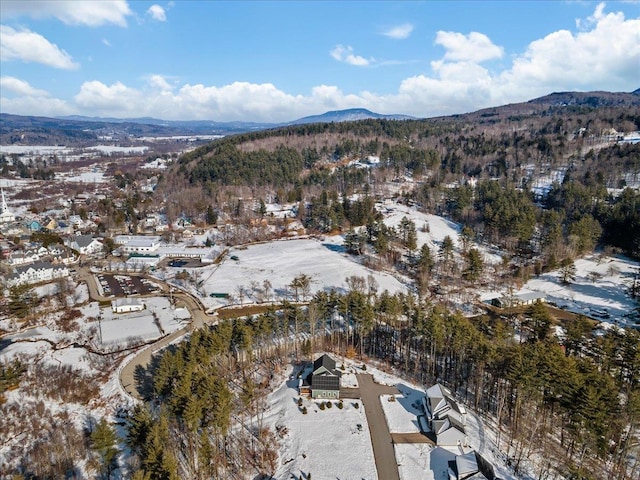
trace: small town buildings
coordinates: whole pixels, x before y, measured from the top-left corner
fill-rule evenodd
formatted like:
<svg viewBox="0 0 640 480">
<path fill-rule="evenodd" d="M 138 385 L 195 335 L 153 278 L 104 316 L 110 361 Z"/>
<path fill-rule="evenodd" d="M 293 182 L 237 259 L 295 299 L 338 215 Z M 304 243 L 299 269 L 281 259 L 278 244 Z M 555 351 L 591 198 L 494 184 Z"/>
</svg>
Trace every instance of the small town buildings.
<svg viewBox="0 0 640 480">
<path fill-rule="evenodd" d="M 31 264 L 15 268 L 15 273 L 7 279 L 6 283 L 8 287 L 20 285 L 31 284 L 51 281 L 58 278 L 68 277 L 70 272 L 67 266 L 63 264 L 59 265 L 55 265 L 50 262 L 36 262 Z"/>
<path fill-rule="evenodd" d="M 115 313 L 125 313 L 136 312 L 141 311 L 145 309 L 145 305 L 140 299 L 134 298 L 122 298 L 111 301 L 112 311 Z"/>
<path fill-rule="evenodd" d="M 439 383 L 427 389 L 423 402 L 423 406 L 428 427 L 436 435 L 436 444 L 439 446 L 455 446 L 465 443 L 466 434 L 465 430 L 466 420 L 466 409 L 456 401 L 450 391 Z"/>
<path fill-rule="evenodd" d="M 324 354 L 313 362 L 313 369 L 309 377 L 309 381 L 311 392 L 311 398 L 326 398 L 335 399 L 339 398 L 340 392 L 340 385 L 341 373 L 336 368 L 336 361 L 326 354 Z"/>
</svg>

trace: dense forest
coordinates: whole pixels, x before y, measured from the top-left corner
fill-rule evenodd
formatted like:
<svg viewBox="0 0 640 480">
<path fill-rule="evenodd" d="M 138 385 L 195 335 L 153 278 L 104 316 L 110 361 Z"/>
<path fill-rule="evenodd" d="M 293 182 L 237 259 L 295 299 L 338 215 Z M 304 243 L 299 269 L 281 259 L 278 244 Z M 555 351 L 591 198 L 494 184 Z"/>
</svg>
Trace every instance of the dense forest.
<svg viewBox="0 0 640 480">
<path fill-rule="evenodd" d="M 306 360 L 316 351 L 332 350 L 354 357 L 378 359 L 419 384 L 444 383 L 483 416 L 497 422 L 498 442 L 516 473 L 532 458 L 543 459 L 535 463 L 535 478 L 622 479 L 637 478 L 638 471 L 627 464 L 627 456 L 634 447 L 632 432 L 640 418 L 640 335 L 635 330 L 619 333 L 614 330 L 596 336 L 591 322 L 584 318 L 565 323 L 566 336 L 562 341 L 550 334 L 554 322 L 542 303 L 506 318 L 488 314 L 470 319 L 409 295 L 391 295 L 370 289 L 365 278 L 351 278 L 348 293 L 319 292 L 304 309 L 287 303 L 258 316 L 235 320 L 194 332 L 189 340 L 160 354 L 140 379 L 149 403 L 136 409 L 129 422 L 127 440 L 138 459 L 138 478 L 232 478 L 248 471 L 268 476 L 275 472 L 275 433 L 262 426 L 259 416 L 270 381 L 269 374 L 291 359 Z M 521 322 L 522 340 L 514 341 L 514 327 L 518 317 Z M 245 428 L 232 430 L 230 426 L 238 422 Z M 307 340 L 301 340 L 301 333 L 308 333 Z"/>
</svg>

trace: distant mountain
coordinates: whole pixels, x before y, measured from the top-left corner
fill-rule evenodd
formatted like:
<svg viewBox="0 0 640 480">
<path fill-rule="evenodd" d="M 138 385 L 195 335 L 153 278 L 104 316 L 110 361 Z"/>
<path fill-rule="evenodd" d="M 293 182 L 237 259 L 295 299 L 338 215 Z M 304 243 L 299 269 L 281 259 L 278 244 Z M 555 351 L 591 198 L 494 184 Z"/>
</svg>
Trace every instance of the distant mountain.
<svg viewBox="0 0 640 480">
<path fill-rule="evenodd" d="M 70 120 L 87 122 L 110 123 L 114 123 L 121 124 L 126 123 L 146 125 L 151 125 L 176 129 L 181 130 L 185 133 L 204 134 L 216 134 L 235 133 L 272 128 L 280 124 L 235 121 L 231 122 L 219 122 L 208 120 L 199 120 L 179 121 L 165 120 L 149 117 L 129 118 L 125 119 L 110 117 L 92 117 L 72 115 L 73 116 L 55 117 L 64 120 Z"/>
<path fill-rule="evenodd" d="M 373 112 L 363 108 L 352 108 L 354 109 L 349 109 L 333 111 L 329 111 L 323 114 L 304 117 L 293 121 L 285 125 L 297 125 L 313 123 L 318 123 L 345 122 L 362 120 L 367 119 L 409 120 L 416 118 L 407 115 L 395 114 L 381 114 Z"/>
<path fill-rule="evenodd" d="M 640 89 L 633 92 L 607 92 L 603 91 L 581 92 L 556 92 L 524 102 L 486 108 L 472 112 L 431 118 L 435 121 L 458 121 L 488 123 L 495 123 L 504 119 L 517 120 L 525 116 L 543 116 L 562 113 L 572 109 L 579 111 L 586 109 L 594 110 L 599 108 L 628 107 L 640 106 Z"/>
<path fill-rule="evenodd" d="M 370 119 L 411 120 L 416 118 L 398 114 L 379 114 L 363 108 L 328 111 L 320 115 L 308 116 L 286 123 L 232 122 L 219 122 L 207 120 L 183 121 L 170 121 L 147 117 L 123 119 L 110 117 L 67 116 L 54 118 L 0 114 L 0 144 L 6 145 L 11 144 L 36 145 L 41 144 L 61 144 L 77 146 L 94 143 L 101 138 L 109 137 L 116 141 L 131 141 L 132 137 L 153 136 L 198 135 L 228 135 L 282 127 L 314 123 L 338 123 Z M 524 116 L 550 115 L 574 108 L 578 110 L 640 105 L 640 88 L 632 92 L 557 92 L 525 102 L 488 108 L 469 113 L 431 118 L 432 121 L 460 121 L 486 123 L 495 123 L 503 119 L 515 120 Z"/>
<path fill-rule="evenodd" d="M 531 100 L 526 103 L 533 104 L 540 104 L 556 106 L 584 106 L 596 108 L 605 107 L 635 105 L 640 105 L 640 89 L 630 93 L 622 92 L 607 92 L 603 91 L 583 92 L 555 92 L 545 96 Z"/>
</svg>

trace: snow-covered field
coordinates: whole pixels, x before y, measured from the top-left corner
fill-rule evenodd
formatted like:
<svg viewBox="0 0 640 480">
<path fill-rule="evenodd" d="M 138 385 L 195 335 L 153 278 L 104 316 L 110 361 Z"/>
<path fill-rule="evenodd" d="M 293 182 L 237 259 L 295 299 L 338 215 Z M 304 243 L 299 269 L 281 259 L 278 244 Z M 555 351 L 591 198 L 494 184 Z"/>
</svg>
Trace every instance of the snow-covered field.
<svg viewBox="0 0 640 480">
<path fill-rule="evenodd" d="M 592 255 L 575 261 L 576 271 L 576 278 L 568 284 L 562 284 L 558 271 L 551 272 L 530 280 L 524 287 L 529 290 L 546 293 L 548 301 L 556 304 L 560 307 L 576 313 L 587 315 L 593 318 L 625 326 L 630 320 L 630 315 L 636 307 L 637 303 L 629 294 L 630 287 L 633 281 L 634 276 L 639 274 L 640 264 L 622 256 L 604 257 L 597 255 Z"/>
<path fill-rule="evenodd" d="M 232 248 L 223 263 L 195 270 L 203 282 L 201 290 L 206 295 L 200 300 L 209 308 L 227 304 L 227 300 L 210 298 L 209 294 L 214 292 L 227 293 L 234 296 L 238 302 L 238 292 L 241 287 L 244 293 L 243 303 L 255 302 L 260 300 L 259 292 L 249 288 L 254 281 L 260 291 L 263 287 L 263 283 L 266 279 L 271 283 L 270 300 L 286 298 L 293 299 L 293 291 L 289 286 L 295 277 L 305 273 L 311 278 L 310 287 L 311 296 L 317 291 L 335 289 L 342 292 L 347 290 L 346 278 L 356 275 L 366 279 L 370 274 L 376 279 L 379 292 L 386 290 L 393 293 L 407 290 L 406 286 L 388 273 L 374 271 L 358 263 L 355 257 L 344 253 L 343 236 L 332 236 L 323 240 L 309 239 L 278 241 L 248 246 L 244 249 Z M 235 256 L 239 260 L 232 260 L 230 256 Z"/>
<path fill-rule="evenodd" d="M 104 154 L 110 155 L 114 153 L 131 154 L 140 154 L 144 152 L 150 148 L 146 146 L 128 146 L 126 147 L 110 145 L 97 145 L 86 148 L 89 150 L 95 150 L 100 152 Z"/>
</svg>

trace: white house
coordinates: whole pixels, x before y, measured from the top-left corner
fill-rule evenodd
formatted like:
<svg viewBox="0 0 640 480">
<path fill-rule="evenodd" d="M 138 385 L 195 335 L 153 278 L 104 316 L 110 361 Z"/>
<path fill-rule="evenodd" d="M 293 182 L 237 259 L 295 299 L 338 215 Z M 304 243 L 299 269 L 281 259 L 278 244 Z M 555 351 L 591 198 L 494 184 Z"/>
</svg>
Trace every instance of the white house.
<svg viewBox="0 0 640 480">
<path fill-rule="evenodd" d="M 101 252 L 103 248 L 103 244 L 99 240 L 95 238 L 90 235 L 77 235 L 69 238 L 65 243 L 68 247 L 79 252 L 81 254 L 85 255 L 89 255 Z"/>
<path fill-rule="evenodd" d="M 30 284 L 51 281 L 58 278 L 69 277 L 69 268 L 65 265 L 55 265 L 49 262 L 36 262 L 28 265 L 16 268 L 14 274 L 8 278 L 6 282 L 8 287 L 12 287 L 17 285 Z"/>
<path fill-rule="evenodd" d="M 524 292 L 519 292 L 512 296 L 505 296 L 492 299 L 491 302 L 494 306 L 501 308 L 513 307 L 523 305 L 532 305 L 538 301 L 542 302 L 546 302 L 546 296 L 544 293 L 532 291 L 526 291 Z"/>
<path fill-rule="evenodd" d="M 466 409 L 456 401 L 450 391 L 439 383 L 427 389 L 423 402 L 423 406 L 426 416 L 427 423 L 430 430 L 436 435 L 436 445 L 455 446 L 465 442 Z"/>
<path fill-rule="evenodd" d="M 122 298 L 111 301 L 112 311 L 115 313 L 127 313 L 141 311 L 145 309 L 145 305 L 140 299 L 134 298 Z"/>
<path fill-rule="evenodd" d="M 40 255 L 35 251 L 27 250 L 29 251 L 17 252 L 11 252 L 7 261 L 8 264 L 13 266 L 29 264 L 40 260 Z"/>
</svg>

